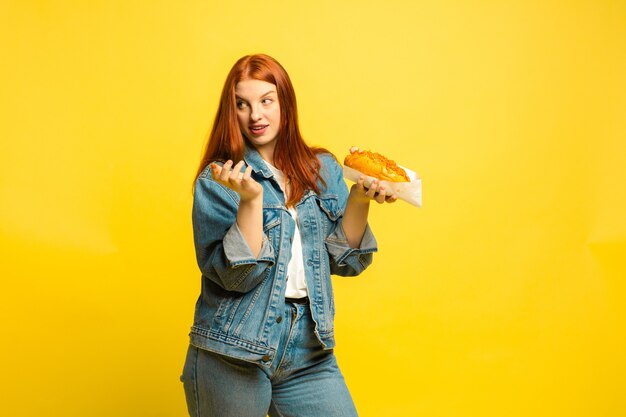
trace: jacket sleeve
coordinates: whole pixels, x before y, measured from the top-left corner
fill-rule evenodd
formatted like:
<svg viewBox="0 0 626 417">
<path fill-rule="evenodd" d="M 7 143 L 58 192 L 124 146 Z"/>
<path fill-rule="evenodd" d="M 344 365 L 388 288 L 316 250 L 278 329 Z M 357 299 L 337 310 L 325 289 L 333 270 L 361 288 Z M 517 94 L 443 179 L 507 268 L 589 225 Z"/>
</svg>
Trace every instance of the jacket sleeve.
<svg viewBox="0 0 626 417">
<path fill-rule="evenodd" d="M 245 293 L 254 288 L 264 277 L 266 272 L 274 263 L 275 258 L 273 248 L 265 235 L 259 255 L 255 258 L 236 222 L 236 217 L 239 204 L 239 195 L 202 174 L 195 182 L 192 217 L 194 240 L 197 263 L 203 275 L 207 277 L 226 290 Z"/>
<path fill-rule="evenodd" d="M 343 276 L 354 276 L 359 274 L 369 266 L 373 259 L 373 253 L 377 251 L 377 243 L 368 223 L 362 239 L 358 248 L 350 248 L 348 241 L 342 226 L 343 215 L 337 219 L 334 229 L 326 239 L 326 245 L 330 260 L 330 268 L 332 274 Z M 347 186 L 343 178 L 343 170 L 340 164 L 331 156 L 322 160 L 323 166 L 323 171 L 327 172 L 325 178 L 329 190 L 337 193 L 339 204 L 343 213 L 345 210 L 349 193 Z"/>
</svg>

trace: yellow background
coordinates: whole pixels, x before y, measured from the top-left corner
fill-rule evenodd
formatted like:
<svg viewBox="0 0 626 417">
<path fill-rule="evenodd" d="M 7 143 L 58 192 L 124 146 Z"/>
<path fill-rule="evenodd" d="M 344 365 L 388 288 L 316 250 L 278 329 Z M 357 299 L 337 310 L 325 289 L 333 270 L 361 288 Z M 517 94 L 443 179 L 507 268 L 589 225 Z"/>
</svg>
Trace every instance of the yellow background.
<svg viewBox="0 0 626 417">
<path fill-rule="evenodd" d="M 419 210 L 405 203 L 372 207 L 371 221 L 380 249 L 371 268 L 358 279 L 335 278 L 339 360 L 362 417 L 626 416 L 626 121 L 626 1 L 321 1 L 296 3 L 284 1 L 2 1 L 0 6 L 1 56 L 0 123 L 1 390 L 1 416 L 183 416 L 186 412 L 180 375 L 200 280 L 193 249 L 190 219 L 191 184 L 226 74 L 237 57 L 261 51 L 276 57 L 290 74 L 298 95 L 302 131 L 310 144 L 327 147 L 342 159 L 351 144 L 382 152 L 422 174 L 425 206 Z"/>
</svg>

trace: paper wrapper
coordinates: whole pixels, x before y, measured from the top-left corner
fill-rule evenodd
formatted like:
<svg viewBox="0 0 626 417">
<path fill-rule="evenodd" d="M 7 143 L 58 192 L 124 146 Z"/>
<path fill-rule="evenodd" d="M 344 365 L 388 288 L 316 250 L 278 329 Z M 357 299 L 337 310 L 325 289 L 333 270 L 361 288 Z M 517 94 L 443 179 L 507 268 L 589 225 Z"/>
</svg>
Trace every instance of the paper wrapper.
<svg viewBox="0 0 626 417">
<path fill-rule="evenodd" d="M 396 194 L 400 200 L 403 200 L 417 207 L 422 207 L 422 179 L 413 171 L 404 167 L 399 166 L 404 169 L 410 179 L 410 182 L 392 182 L 384 180 L 380 180 L 380 184 L 384 185 L 389 195 Z M 366 177 L 364 184 L 367 188 L 375 178 L 362 173 L 361 172 L 344 165 L 343 169 L 345 178 L 357 183 L 360 176 L 363 175 Z"/>
</svg>

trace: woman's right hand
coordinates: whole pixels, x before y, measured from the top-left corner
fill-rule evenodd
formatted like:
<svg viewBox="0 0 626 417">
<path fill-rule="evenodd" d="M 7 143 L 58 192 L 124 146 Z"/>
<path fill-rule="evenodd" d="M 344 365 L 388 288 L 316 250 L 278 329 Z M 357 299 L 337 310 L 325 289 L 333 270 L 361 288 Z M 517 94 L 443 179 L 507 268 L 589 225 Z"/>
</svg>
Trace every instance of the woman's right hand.
<svg viewBox="0 0 626 417">
<path fill-rule="evenodd" d="M 263 196 L 263 187 L 251 177 L 252 167 L 248 166 L 242 174 L 241 170 L 245 161 L 240 161 L 233 167 L 233 162 L 229 160 L 221 167 L 215 163 L 211 163 L 210 167 L 212 172 L 213 179 L 219 183 L 231 189 L 239 194 L 241 201 L 250 201 Z"/>
</svg>

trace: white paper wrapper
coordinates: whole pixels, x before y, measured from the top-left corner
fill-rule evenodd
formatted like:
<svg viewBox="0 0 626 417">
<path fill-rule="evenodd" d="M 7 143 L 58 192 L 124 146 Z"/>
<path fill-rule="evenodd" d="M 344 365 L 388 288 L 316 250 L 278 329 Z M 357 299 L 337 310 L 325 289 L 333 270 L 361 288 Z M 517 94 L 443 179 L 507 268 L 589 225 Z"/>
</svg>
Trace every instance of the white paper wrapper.
<svg viewBox="0 0 626 417">
<path fill-rule="evenodd" d="M 405 170 L 411 181 L 409 182 L 393 182 L 382 180 L 380 180 L 380 184 L 384 185 L 389 195 L 396 194 L 400 200 L 403 200 L 417 207 L 422 207 L 422 180 L 415 172 L 399 165 L 399 166 Z M 366 177 L 364 184 L 367 188 L 375 178 L 375 177 L 368 176 L 354 169 L 344 165 L 344 177 L 356 183 L 362 174 Z"/>
</svg>

